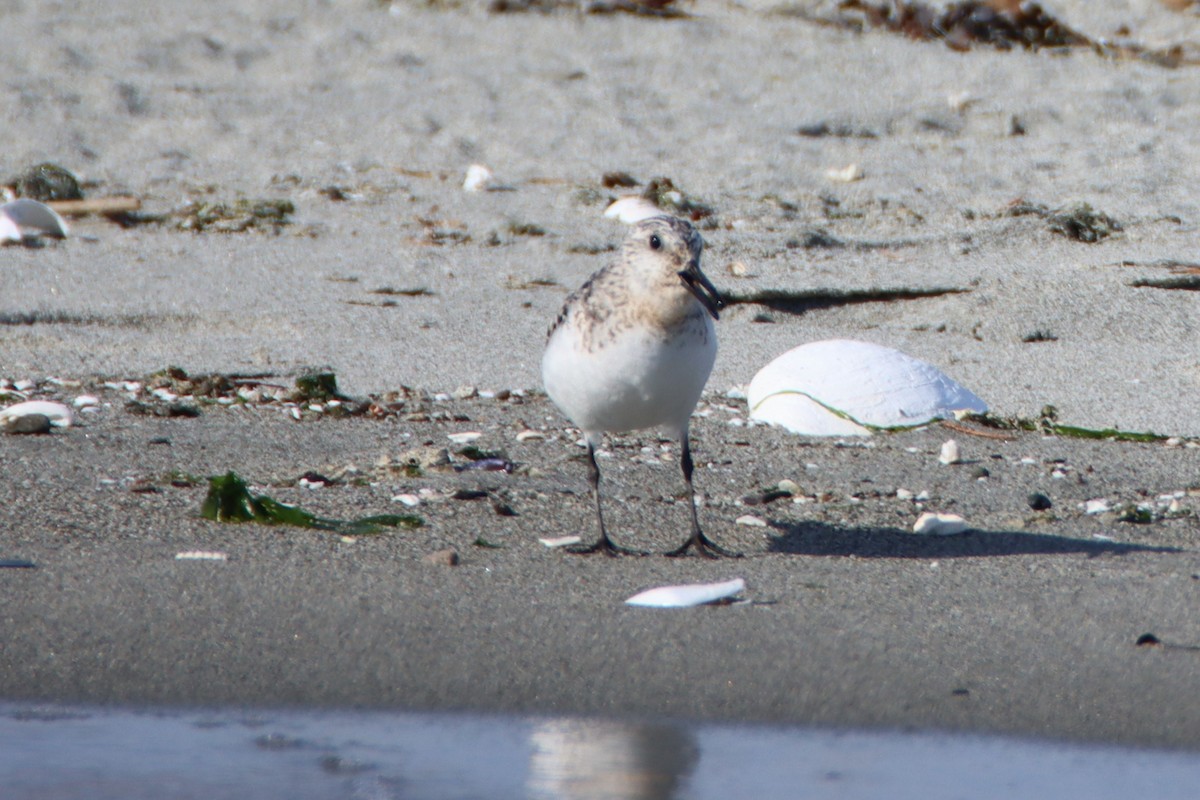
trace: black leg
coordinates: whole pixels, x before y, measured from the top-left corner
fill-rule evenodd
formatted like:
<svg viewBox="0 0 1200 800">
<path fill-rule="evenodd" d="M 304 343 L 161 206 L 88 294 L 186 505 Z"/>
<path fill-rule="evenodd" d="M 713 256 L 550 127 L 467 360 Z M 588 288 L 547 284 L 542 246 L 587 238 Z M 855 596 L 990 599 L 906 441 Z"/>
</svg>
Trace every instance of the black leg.
<svg viewBox="0 0 1200 800">
<path fill-rule="evenodd" d="M 682 546 L 665 554 L 669 557 L 679 557 L 685 555 L 694 545 L 700 555 L 712 559 L 720 557 L 741 558 L 742 554 L 721 547 L 707 537 L 700 528 L 695 502 L 693 479 L 694 464 L 691 456 L 688 432 L 686 427 L 681 436 L 681 467 L 688 491 L 688 501 L 691 517 L 691 536 Z"/>
<path fill-rule="evenodd" d="M 590 469 L 588 478 L 592 488 L 600 534 L 600 539 L 592 545 L 574 545 L 566 548 L 567 552 L 581 555 L 602 552 L 610 556 L 627 555 L 634 555 L 645 556 L 649 553 L 619 546 L 614 543 L 607 533 L 602 514 L 600 490 L 600 471 L 595 457 L 594 448 L 589 438 L 587 447 Z"/>
</svg>

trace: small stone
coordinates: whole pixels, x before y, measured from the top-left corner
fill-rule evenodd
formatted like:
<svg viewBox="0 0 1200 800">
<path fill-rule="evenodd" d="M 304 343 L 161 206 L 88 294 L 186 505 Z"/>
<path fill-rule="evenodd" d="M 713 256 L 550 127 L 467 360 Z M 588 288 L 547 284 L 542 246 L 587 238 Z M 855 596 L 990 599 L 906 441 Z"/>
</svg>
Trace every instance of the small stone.
<svg viewBox="0 0 1200 800">
<path fill-rule="evenodd" d="M 446 548 L 429 553 L 422 558 L 422 561 L 426 563 L 444 566 L 457 566 L 460 562 L 460 557 L 457 551 L 453 548 Z"/>
<path fill-rule="evenodd" d="M 14 382 L 13 384 L 13 388 L 20 392 L 27 392 L 36 388 L 36 384 L 34 381 L 26 379 L 22 379 Z"/>
<path fill-rule="evenodd" d="M 767 522 L 759 517 L 752 515 L 744 515 L 736 518 L 736 524 L 752 527 L 767 527 Z"/>
<path fill-rule="evenodd" d="M 415 507 L 421 502 L 419 497 L 415 494 L 398 494 L 391 499 L 395 502 L 399 502 L 408 507 Z"/>
<path fill-rule="evenodd" d="M 945 442 L 941 447 L 938 461 L 945 465 L 951 465 L 961 463 L 961 456 L 959 447 L 956 441 L 952 439 Z"/>
<path fill-rule="evenodd" d="M 80 395 L 73 400 L 72 403 L 75 407 L 80 409 L 88 407 L 96 406 L 100 403 L 99 398 L 93 395 Z"/>
<path fill-rule="evenodd" d="M 1108 500 L 1103 498 L 1087 500 L 1083 505 L 1085 514 L 1090 515 L 1098 515 L 1109 511 L 1110 507 Z"/>
<path fill-rule="evenodd" d="M 1051 509 L 1053 504 L 1051 500 L 1046 494 L 1038 492 L 1033 492 L 1028 495 L 1027 502 L 1030 508 L 1036 511 L 1043 511 Z"/>
<path fill-rule="evenodd" d="M 479 393 L 476 387 L 472 386 L 460 386 L 453 391 L 452 398 L 462 400 L 476 398 L 479 394 Z"/>
<path fill-rule="evenodd" d="M 447 438 L 455 444 L 468 444 L 481 438 L 483 434 L 480 432 L 473 431 L 471 432 L 462 432 L 447 435 Z"/>
<path fill-rule="evenodd" d="M 778 482 L 777 487 L 779 491 L 784 492 L 790 495 L 795 496 L 801 495 L 803 491 L 802 487 L 794 481 L 789 479 L 783 479 Z"/>
<path fill-rule="evenodd" d="M 990 475 L 990 471 L 986 468 L 982 466 L 976 466 L 972 471 L 972 477 L 980 480 L 988 478 Z"/>
<path fill-rule="evenodd" d="M 897 499 L 904 500 L 914 500 L 915 495 L 912 491 L 902 488 L 898 488 L 896 491 L 896 495 Z"/>
</svg>

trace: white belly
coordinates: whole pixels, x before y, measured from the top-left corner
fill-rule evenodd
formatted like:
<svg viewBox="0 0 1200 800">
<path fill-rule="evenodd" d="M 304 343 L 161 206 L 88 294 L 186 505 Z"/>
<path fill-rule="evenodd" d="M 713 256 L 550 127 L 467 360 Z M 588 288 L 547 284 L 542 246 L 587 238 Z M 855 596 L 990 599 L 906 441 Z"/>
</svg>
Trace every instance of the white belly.
<svg viewBox="0 0 1200 800">
<path fill-rule="evenodd" d="M 632 329 L 603 347 L 589 352 L 583 349 L 573 327 L 561 326 L 549 342 L 542 361 L 543 379 L 547 393 L 569 419 L 586 433 L 615 432 L 662 427 L 677 435 L 683 430 L 699 398 L 714 363 L 717 346 L 712 321 L 706 316 L 695 316 L 675 338 L 666 340 L 646 330 Z"/>
</svg>

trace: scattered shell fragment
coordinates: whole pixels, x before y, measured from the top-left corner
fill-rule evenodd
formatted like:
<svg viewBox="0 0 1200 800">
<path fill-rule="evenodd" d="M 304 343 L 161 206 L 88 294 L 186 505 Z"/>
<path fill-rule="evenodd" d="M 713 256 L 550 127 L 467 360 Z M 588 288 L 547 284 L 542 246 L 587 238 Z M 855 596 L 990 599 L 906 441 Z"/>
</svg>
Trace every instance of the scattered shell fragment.
<svg viewBox="0 0 1200 800">
<path fill-rule="evenodd" d="M 455 444 L 468 444 L 481 438 L 483 434 L 477 431 L 471 432 L 464 432 L 449 434 L 446 437 Z"/>
<path fill-rule="evenodd" d="M 660 608 L 687 607 L 711 603 L 730 598 L 742 592 L 745 587 L 744 579 L 738 578 L 729 581 L 707 584 L 692 584 L 658 587 L 641 592 L 627 599 L 625 603 L 629 605 Z"/>
<path fill-rule="evenodd" d="M 516 436 L 517 442 L 535 441 L 544 440 L 547 438 L 545 433 L 534 430 L 529 429 L 519 432 Z"/>
<path fill-rule="evenodd" d="M 826 177 L 832 181 L 848 183 L 860 180 L 864 177 L 864 173 L 861 167 L 856 163 L 852 163 L 841 169 L 831 169 L 826 171 Z"/>
<path fill-rule="evenodd" d="M 942 465 L 952 465 L 961 463 L 961 456 L 959 446 L 956 440 L 951 439 L 942 444 L 938 460 Z"/>
<path fill-rule="evenodd" d="M 1096 515 L 1104 513 L 1110 510 L 1110 505 L 1108 500 L 1103 498 L 1089 499 L 1082 505 L 1086 515 Z"/>
<path fill-rule="evenodd" d="M 767 527 L 767 522 L 759 517 L 752 515 L 742 515 L 735 520 L 736 524 L 752 527 Z"/>
<path fill-rule="evenodd" d="M 97 406 L 100 402 L 99 398 L 93 395 L 80 395 L 73 400 L 72 404 L 76 408 L 81 409 L 89 407 Z"/>
<path fill-rule="evenodd" d="M 603 214 L 607 218 L 613 218 L 622 223 L 631 225 L 649 218 L 662 215 L 666 213 L 651 201 L 639 195 L 619 198 L 608 206 Z"/>
<path fill-rule="evenodd" d="M 175 560 L 195 560 L 218 561 L 224 561 L 228 560 L 228 554 L 220 551 L 197 551 L 183 551 L 175 554 Z"/>
<path fill-rule="evenodd" d="M 492 171 L 487 167 L 481 164 L 473 164 L 468 167 L 463 184 L 463 189 L 468 192 L 478 192 L 486 189 L 493 176 Z"/>
<path fill-rule="evenodd" d="M 778 425 L 794 433 L 818 436 L 869 435 L 873 430 L 920 426 L 941 418 L 952 417 L 960 408 L 982 413 L 988 411 L 985 402 L 932 365 L 891 348 L 854 340 L 821 340 L 796 347 L 774 359 L 757 373 L 746 391 L 751 419 Z"/>
<path fill-rule="evenodd" d="M 0 243 L 7 241 L 21 242 L 25 235 L 45 235 L 64 238 L 68 235 L 68 226 L 59 214 L 43 203 L 26 198 L 21 198 L 0 205 Z"/>
<path fill-rule="evenodd" d="M 414 507 L 420 504 L 421 500 L 417 495 L 405 493 L 407 494 L 398 494 L 391 499 L 395 502 L 399 502 L 408 507 Z"/>
<path fill-rule="evenodd" d="M 970 529 L 963 517 L 955 514 L 926 512 L 920 515 L 913 527 L 913 533 L 931 535 L 953 535 L 962 533 Z"/>
<path fill-rule="evenodd" d="M 558 548 L 578 544 L 582 541 L 581 537 L 576 535 L 567 535 L 569 536 L 542 538 L 538 539 L 543 545 L 549 548 Z"/>
<path fill-rule="evenodd" d="M 8 429 L 17 424 L 16 420 L 26 416 L 39 415 L 48 419 L 52 426 L 66 428 L 72 424 L 72 416 L 71 411 L 67 406 L 60 403 L 48 401 L 26 401 L 8 407 L 0 411 L 0 427 Z"/>
<path fill-rule="evenodd" d="M 950 109 L 956 113 L 960 113 L 978 101 L 968 90 L 963 90 L 950 93 L 947 97 L 947 104 Z"/>
</svg>

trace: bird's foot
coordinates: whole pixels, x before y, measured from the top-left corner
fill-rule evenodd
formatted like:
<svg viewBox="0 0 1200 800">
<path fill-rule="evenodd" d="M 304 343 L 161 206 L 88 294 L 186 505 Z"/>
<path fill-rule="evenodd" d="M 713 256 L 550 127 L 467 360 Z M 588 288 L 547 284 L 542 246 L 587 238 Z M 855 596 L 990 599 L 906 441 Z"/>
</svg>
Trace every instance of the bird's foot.
<svg viewBox="0 0 1200 800">
<path fill-rule="evenodd" d="M 702 533 L 698 531 L 681 546 L 664 554 L 668 557 L 683 557 L 694 546 L 700 556 L 711 559 L 717 559 L 722 557 L 731 558 L 742 558 L 744 554 L 732 551 L 718 545 Z"/>
<path fill-rule="evenodd" d="M 572 545 L 564 548 L 566 552 L 576 555 L 588 555 L 600 552 L 612 557 L 623 556 L 648 556 L 649 552 L 632 549 L 617 545 L 608 538 L 604 537 L 590 545 Z"/>
</svg>

